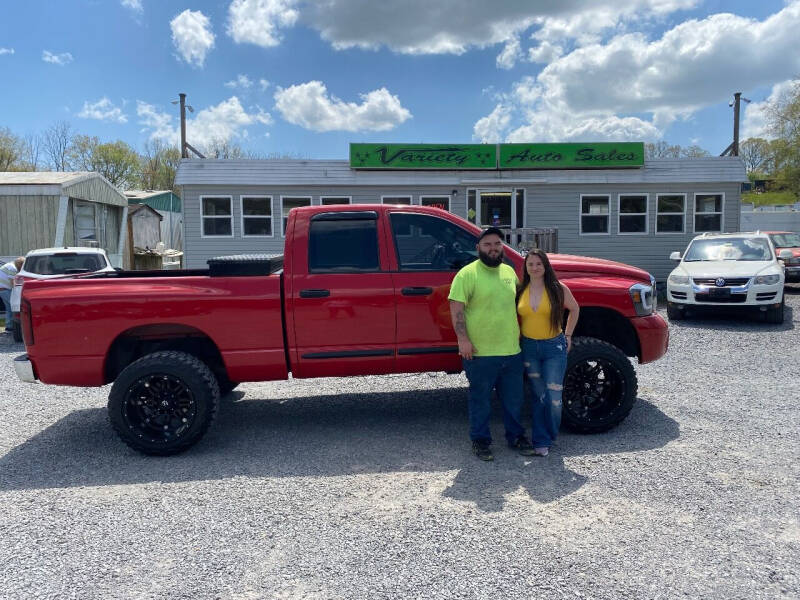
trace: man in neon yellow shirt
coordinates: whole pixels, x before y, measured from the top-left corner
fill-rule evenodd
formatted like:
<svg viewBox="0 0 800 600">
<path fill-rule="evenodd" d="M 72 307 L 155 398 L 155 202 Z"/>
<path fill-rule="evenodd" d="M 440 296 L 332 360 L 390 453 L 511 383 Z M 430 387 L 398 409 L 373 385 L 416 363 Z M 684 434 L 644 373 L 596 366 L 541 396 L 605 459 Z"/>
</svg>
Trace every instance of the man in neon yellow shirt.
<svg viewBox="0 0 800 600">
<path fill-rule="evenodd" d="M 491 414 L 491 393 L 495 388 L 502 403 L 506 438 L 509 446 L 526 456 L 534 455 L 533 447 L 527 439 L 519 418 L 524 398 L 523 383 L 523 368 L 515 297 L 518 280 L 513 268 L 503 263 L 502 230 L 491 226 L 482 233 L 476 246 L 479 259 L 462 268 L 453 280 L 449 295 L 451 315 L 466 375 L 469 382 L 469 419 L 473 453 L 482 460 L 493 460 L 489 422 Z"/>
</svg>

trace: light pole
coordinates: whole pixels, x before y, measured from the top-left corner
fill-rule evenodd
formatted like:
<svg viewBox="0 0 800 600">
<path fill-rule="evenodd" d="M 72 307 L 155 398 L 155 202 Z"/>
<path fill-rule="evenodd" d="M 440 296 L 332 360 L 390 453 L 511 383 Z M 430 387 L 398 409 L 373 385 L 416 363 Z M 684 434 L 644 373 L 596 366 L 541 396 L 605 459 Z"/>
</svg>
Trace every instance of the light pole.
<svg viewBox="0 0 800 600">
<path fill-rule="evenodd" d="M 196 154 L 200 158 L 205 158 L 200 152 L 187 142 L 186 137 L 186 109 L 193 113 L 194 111 L 192 106 L 186 104 L 186 93 L 179 93 L 179 100 L 175 100 L 170 103 L 174 104 L 180 104 L 180 116 L 181 138 L 181 158 L 189 158 L 188 150 L 190 150 Z"/>
<path fill-rule="evenodd" d="M 729 102 L 729 106 L 734 108 L 733 141 L 719 156 L 739 156 L 739 131 L 740 109 L 740 101 L 742 100 L 748 103 L 752 102 L 750 100 L 741 96 L 741 92 L 735 92 L 733 100 Z"/>
</svg>

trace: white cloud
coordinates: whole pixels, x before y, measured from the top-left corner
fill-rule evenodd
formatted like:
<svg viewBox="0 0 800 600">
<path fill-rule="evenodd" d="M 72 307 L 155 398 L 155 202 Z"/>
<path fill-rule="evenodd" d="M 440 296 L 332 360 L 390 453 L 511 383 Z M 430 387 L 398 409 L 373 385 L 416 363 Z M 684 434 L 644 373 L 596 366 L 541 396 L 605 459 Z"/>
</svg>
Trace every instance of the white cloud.
<svg viewBox="0 0 800 600">
<path fill-rule="evenodd" d="M 10 48 L 0 47 L 0 55 L 11 54 L 11 55 L 15 54 L 15 50 L 14 48 Z"/>
<path fill-rule="evenodd" d="M 546 64 L 551 62 L 563 55 L 564 49 L 560 46 L 551 44 L 549 41 L 543 41 L 537 47 L 528 49 L 528 61 L 536 63 L 542 63 Z"/>
<path fill-rule="evenodd" d="M 261 91 L 265 91 L 270 85 L 269 81 L 263 78 L 262 78 L 260 79 L 259 80 L 259 86 L 261 90 Z"/>
<path fill-rule="evenodd" d="M 126 8 L 130 9 L 138 13 L 142 13 L 143 11 L 142 0 L 121 0 L 121 5 Z"/>
<path fill-rule="evenodd" d="M 519 38 L 515 36 L 507 42 L 502 52 L 496 57 L 496 63 L 499 68 L 510 69 L 514 66 L 521 55 L 521 47 Z"/>
<path fill-rule="evenodd" d="M 743 122 L 741 138 L 743 140 L 752 137 L 758 137 L 769 138 L 769 127 L 767 111 L 768 106 L 777 102 L 787 93 L 791 91 L 795 80 L 789 79 L 773 86 L 769 97 L 762 101 L 754 101 L 749 104 L 742 102 L 744 109 L 742 121 Z"/>
<path fill-rule="evenodd" d="M 202 67 L 206 57 L 215 44 L 215 36 L 211 30 L 210 20 L 201 11 L 192 11 L 187 9 L 172 19 L 170 23 L 173 44 L 184 61 L 193 66 Z"/>
<path fill-rule="evenodd" d="M 106 96 L 94 103 L 90 103 L 89 101 L 85 101 L 81 112 L 77 116 L 81 118 L 94 119 L 104 121 L 114 121 L 120 123 L 127 123 L 127 117 L 120 108 L 115 106 Z"/>
<path fill-rule="evenodd" d="M 473 137 L 483 143 L 496 143 L 501 142 L 509 125 L 511 117 L 511 107 L 502 104 L 498 104 L 489 116 L 484 117 L 475 123 L 474 128 Z"/>
<path fill-rule="evenodd" d="M 275 94 L 276 108 L 285 120 L 310 130 L 319 132 L 334 131 L 389 131 L 411 117 L 411 113 L 401 105 L 399 98 L 383 88 L 360 95 L 362 103 L 345 102 L 333 96 L 329 96 L 325 85 L 319 81 L 312 81 L 284 89 L 280 88 Z"/>
<path fill-rule="evenodd" d="M 294 9 L 297 0 L 233 0 L 229 7 L 227 33 L 236 43 L 250 43 L 267 48 L 278 45 L 281 40 L 280 29 L 290 27 L 294 25 L 299 15 L 298 11 Z"/>
<path fill-rule="evenodd" d="M 732 91 L 753 89 L 792 77 L 800 70 L 800 54 L 795 51 L 796 30 L 800 27 L 800 1 L 795 0 L 778 12 L 762 21 L 726 14 L 717 14 L 702 20 L 689 20 L 665 32 L 660 39 L 651 42 L 642 34 L 620 34 L 605 42 L 578 48 L 551 62 L 535 77 L 524 78 L 513 86 L 509 96 L 514 112 L 512 119 L 518 126 L 507 135 L 510 140 L 547 141 L 578 139 L 657 139 L 674 119 L 687 118 L 697 110 L 727 100 Z M 748 51 L 731 51 L 737 48 Z"/>
<path fill-rule="evenodd" d="M 235 89 L 236 88 L 248 89 L 253 86 L 253 81 L 249 79 L 246 75 L 239 74 L 236 79 L 226 82 L 223 86 Z"/>
<path fill-rule="evenodd" d="M 44 49 L 42 55 L 42 60 L 45 62 L 58 65 L 59 66 L 63 66 L 72 62 L 74 57 L 69 52 L 58 54 L 54 54 Z"/>
<path fill-rule="evenodd" d="M 243 139 L 249 135 L 246 127 L 257 124 L 268 125 L 272 123 L 272 116 L 257 106 L 255 112 L 247 113 L 235 95 L 217 105 L 198 111 L 194 118 L 187 118 L 187 141 L 195 147 L 200 148 L 219 142 L 225 142 L 237 138 Z M 159 138 L 177 146 L 180 142 L 179 126 L 172 126 L 173 117 L 167 113 L 161 112 L 154 106 L 137 100 L 137 114 L 144 131 L 150 131 L 150 138 Z"/>
<path fill-rule="evenodd" d="M 461 54 L 472 48 L 480 48 L 503 43 L 535 26 L 539 42 L 549 41 L 555 46 L 560 38 L 586 39 L 585 31 L 589 31 L 589 38 L 596 42 L 598 34 L 618 26 L 624 20 L 660 18 L 669 13 L 696 5 L 701 0 L 617 0 L 613 3 L 599 3 L 595 0 L 565 0 L 557 1 L 505 0 L 501 2 L 450 0 L 405 0 L 401 2 L 375 2 L 371 0 L 329 0 L 325 2 L 309 3 L 300 19 L 316 30 L 337 49 L 356 47 L 368 49 L 376 49 L 385 46 L 397 52 L 408 54 Z M 502 66 L 508 63 L 497 61 Z"/>
</svg>

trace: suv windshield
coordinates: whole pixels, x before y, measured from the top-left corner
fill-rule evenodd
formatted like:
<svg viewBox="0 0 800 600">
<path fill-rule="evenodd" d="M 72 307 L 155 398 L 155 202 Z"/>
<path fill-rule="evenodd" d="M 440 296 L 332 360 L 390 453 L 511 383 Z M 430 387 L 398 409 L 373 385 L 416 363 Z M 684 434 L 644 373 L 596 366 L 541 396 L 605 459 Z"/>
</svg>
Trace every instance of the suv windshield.
<svg viewBox="0 0 800 600">
<path fill-rule="evenodd" d="M 684 262 L 729 260 L 744 261 L 772 261 L 772 254 L 766 239 L 762 238 L 719 238 L 717 239 L 701 239 L 693 241 L 690 245 L 684 258 Z"/>
<path fill-rule="evenodd" d="M 770 236 L 775 246 L 781 248 L 800 247 L 800 234 L 794 233 L 784 233 L 780 234 L 771 234 Z"/>
<path fill-rule="evenodd" d="M 51 255 L 28 256 L 22 269 L 31 273 L 41 275 L 52 275 L 91 272 L 106 268 L 106 260 L 100 254 L 82 254 L 65 252 Z"/>
</svg>

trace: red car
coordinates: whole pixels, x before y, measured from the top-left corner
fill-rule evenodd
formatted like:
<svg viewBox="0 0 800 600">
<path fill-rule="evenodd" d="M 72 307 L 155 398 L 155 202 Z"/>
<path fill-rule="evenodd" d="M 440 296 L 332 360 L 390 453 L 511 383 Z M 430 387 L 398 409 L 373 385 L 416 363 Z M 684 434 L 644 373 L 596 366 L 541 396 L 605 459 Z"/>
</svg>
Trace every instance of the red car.
<svg viewBox="0 0 800 600">
<path fill-rule="evenodd" d="M 213 259 L 206 270 L 99 273 L 61 280 L 27 282 L 23 289 L 21 321 L 27 352 L 13 361 L 20 380 L 62 385 L 100 386 L 113 382 L 108 406 L 111 423 L 126 444 L 145 453 L 166 455 L 184 450 L 202 438 L 214 418 L 220 397 L 241 382 L 302 378 L 438 371 L 457 373 L 463 369 L 447 303 L 449 286 L 458 269 L 477 258 L 476 243 L 481 229 L 449 213 L 435 208 L 380 205 L 307 206 L 289 211 L 283 256 L 250 255 Z M 604 431 L 625 419 L 637 396 L 636 375 L 629 356 L 642 363 L 656 360 L 667 351 L 668 328 L 656 311 L 654 281 L 647 271 L 602 259 L 552 254 L 551 263 L 582 306 L 564 381 L 563 422 L 581 432 Z M 524 257 L 506 246 L 507 258 L 521 276 Z"/>
<path fill-rule="evenodd" d="M 800 234 L 795 232 L 781 231 L 770 231 L 767 232 L 775 247 L 776 254 L 780 257 L 782 251 L 787 250 L 792 253 L 792 257 L 783 259 L 785 267 L 785 278 L 786 282 L 796 282 L 800 281 Z"/>
</svg>

